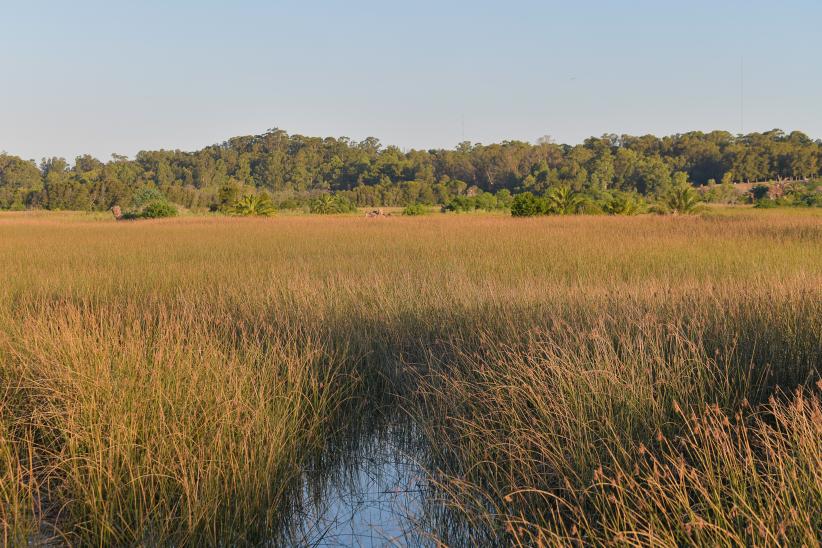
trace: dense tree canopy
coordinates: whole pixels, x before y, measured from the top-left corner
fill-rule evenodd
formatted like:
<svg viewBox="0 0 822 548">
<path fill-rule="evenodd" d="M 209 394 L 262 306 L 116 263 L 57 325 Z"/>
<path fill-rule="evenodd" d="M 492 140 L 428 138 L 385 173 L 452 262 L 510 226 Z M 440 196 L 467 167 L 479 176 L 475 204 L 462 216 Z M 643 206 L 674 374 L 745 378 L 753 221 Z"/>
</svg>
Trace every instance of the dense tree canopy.
<svg viewBox="0 0 822 548">
<path fill-rule="evenodd" d="M 720 181 L 752 182 L 779 179 L 803 179 L 818 176 L 822 162 L 822 141 L 815 141 L 800 132 L 785 133 L 779 130 L 736 136 L 724 131 L 686 133 L 659 138 L 655 136 L 604 135 L 574 146 L 553 143 L 544 138 L 537 144 L 515 141 L 486 145 L 465 142 L 450 150 L 404 151 L 371 138 L 358 142 L 345 138 L 321 138 L 292 135 L 276 128 L 261 135 L 237 137 L 195 152 L 169 151 L 140 151 L 133 160 L 116 154 L 106 163 L 87 155 L 77 157 L 72 167 L 62 158 L 43 159 L 39 165 L 7 154 L 0 154 L 0 209 L 30 208 L 104 210 L 116 205 L 129 207 L 140 193 L 155 188 L 169 200 L 188 208 L 224 209 L 241 197 L 265 191 L 281 207 L 309 202 L 321 194 L 332 192 L 359 206 L 423 204 L 445 204 L 458 197 L 506 190 L 515 195 L 526 192 L 541 196 L 558 187 L 593 193 L 608 191 L 636 192 L 648 196 L 661 196 L 670 190 L 679 172 L 697 186 Z"/>
</svg>

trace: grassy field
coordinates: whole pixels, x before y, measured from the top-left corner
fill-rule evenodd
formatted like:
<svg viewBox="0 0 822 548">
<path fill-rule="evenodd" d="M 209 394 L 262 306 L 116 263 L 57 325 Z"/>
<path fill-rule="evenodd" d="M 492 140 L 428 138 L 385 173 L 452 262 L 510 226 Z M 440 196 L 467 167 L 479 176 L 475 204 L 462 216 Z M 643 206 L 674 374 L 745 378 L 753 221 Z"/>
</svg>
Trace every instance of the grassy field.
<svg viewBox="0 0 822 548">
<path fill-rule="evenodd" d="M 424 463 L 437 490 L 432 497 L 447 517 L 430 525 L 429 534 L 449 544 L 603 544 L 816 545 L 822 529 L 822 218 L 817 212 L 743 209 L 689 217 L 551 217 L 531 219 L 470 215 L 383 218 L 298 216 L 266 219 L 207 217 L 131 222 L 68 214 L 1 214 L 0 230 L 0 543 L 15 545 L 49 537 L 71 545 L 227 545 L 271 543 L 300 502 L 294 491 L 303 471 L 335 451 L 381 415 L 396 409 L 429 446 Z"/>
</svg>

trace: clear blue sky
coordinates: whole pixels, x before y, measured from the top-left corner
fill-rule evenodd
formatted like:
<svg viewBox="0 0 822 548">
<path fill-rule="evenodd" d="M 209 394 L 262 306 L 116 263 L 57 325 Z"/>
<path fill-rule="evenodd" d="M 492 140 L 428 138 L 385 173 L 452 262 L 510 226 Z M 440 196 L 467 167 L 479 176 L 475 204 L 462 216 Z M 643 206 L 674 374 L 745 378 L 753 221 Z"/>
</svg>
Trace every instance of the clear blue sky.
<svg viewBox="0 0 822 548">
<path fill-rule="evenodd" d="M 0 150 L 38 160 L 45 155 L 75 156 L 86 151 L 106 160 L 112 152 L 133 156 L 140 149 L 175 148 L 191 150 L 235 136 L 262 132 L 275 126 L 292 133 L 360 139 L 371 135 L 404 148 L 451 147 L 463 140 L 486 143 L 508 139 L 535 140 L 546 133 L 569 144 L 605 132 L 667 134 L 699 129 L 740 130 L 740 60 L 744 58 L 744 130 L 797 129 L 822 138 L 822 3 L 818 0 L 784 1 L 541 1 L 268 1 L 0 1 Z"/>
</svg>

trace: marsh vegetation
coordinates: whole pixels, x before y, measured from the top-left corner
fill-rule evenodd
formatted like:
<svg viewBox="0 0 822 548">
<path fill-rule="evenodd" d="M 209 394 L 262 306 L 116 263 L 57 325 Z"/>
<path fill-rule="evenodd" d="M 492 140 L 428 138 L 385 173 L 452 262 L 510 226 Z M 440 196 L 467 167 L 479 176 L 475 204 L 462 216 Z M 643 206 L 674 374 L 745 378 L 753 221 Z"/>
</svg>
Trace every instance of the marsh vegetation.
<svg viewBox="0 0 822 548">
<path fill-rule="evenodd" d="M 5 213 L 0 219 L 0 540 L 13 546 L 46 539 L 69 545 L 254 545 L 322 542 L 329 530 L 315 525 L 339 522 L 345 511 L 328 507 L 330 496 L 344 501 L 360 488 L 382 495 L 393 489 L 367 479 L 387 475 L 407 515 L 381 518 L 385 542 L 476 544 L 818 544 L 822 527 L 822 218 L 816 210 L 748 210 L 691 216 L 596 217 L 398 216 L 378 221 L 335 215 L 269 218 L 190 217 L 123 224 L 66 214 Z M 368 457 L 379 474 L 363 467 Z"/>
</svg>

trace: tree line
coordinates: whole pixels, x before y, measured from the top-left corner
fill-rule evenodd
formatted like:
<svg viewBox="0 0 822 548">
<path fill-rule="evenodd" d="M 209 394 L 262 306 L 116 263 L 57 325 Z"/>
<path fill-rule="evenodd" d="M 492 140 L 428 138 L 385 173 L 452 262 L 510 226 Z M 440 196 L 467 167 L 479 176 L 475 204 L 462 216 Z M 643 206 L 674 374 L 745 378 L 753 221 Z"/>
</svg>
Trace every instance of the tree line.
<svg viewBox="0 0 822 548">
<path fill-rule="evenodd" d="M 265 195 L 278 208 L 303 207 L 327 193 L 355 206 L 405 206 L 411 204 L 448 204 L 460 198 L 503 194 L 498 203 L 511 203 L 510 196 L 526 193 L 542 197 L 557 187 L 583 193 L 624 192 L 651 198 L 666 195 L 682 177 L 697 187 L 717 183 L 812 179 L 818 176 L 822 162 L 822 142 L 797 131 L 788 134 L 779 130 L 737 136 L 725 131 L 693 132 L 662 137 L 653 136 L 607 135 L 589 138 L 579 145 L 556 144 L 546 137 L 533 144 L 516 140 L 487 145 L 464 142 L 452 149 L 402 151 L 394 146 L 384 146 L 374 137 L 357 142 L 346 138 L 323 138 L 290 135 L 278 128 L 260 135 L 236 137 L 194 152 L 160 150 L 139 152 L 134 159 L 115 154 L 107 163 L 88 155 L 78 156 L 71 165 L 63 158 L 45 158 L 38 163 L 4 153 L 0 154 L 0 209 L 107 210 L 114 206 L 129 207 L 148 192 L 158 192 L 167 200 L 189 209 L 225 210 L 249 196 Z"/>
</svg>

